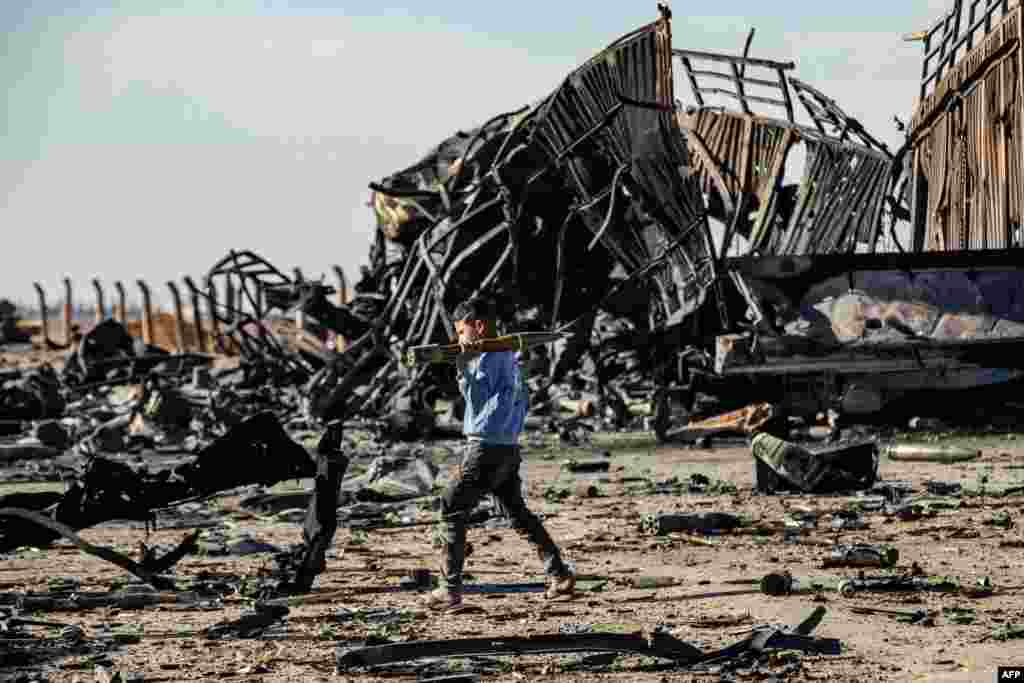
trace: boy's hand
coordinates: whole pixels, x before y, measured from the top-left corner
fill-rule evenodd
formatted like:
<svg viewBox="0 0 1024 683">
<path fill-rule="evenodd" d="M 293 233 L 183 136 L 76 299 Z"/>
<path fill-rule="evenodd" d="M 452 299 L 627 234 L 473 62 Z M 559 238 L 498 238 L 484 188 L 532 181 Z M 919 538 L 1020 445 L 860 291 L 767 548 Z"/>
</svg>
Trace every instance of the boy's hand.
<svg viewBox="0 0 1024 683">
<path fill-rule="evenodd" d="M 455 359 L 456 368 L 458 376 L 462 376 L 464 373 L 468 364 L 478 353 L 479 344 L 476 342 L 459 342 L 459 352 Z"/>
</svg>

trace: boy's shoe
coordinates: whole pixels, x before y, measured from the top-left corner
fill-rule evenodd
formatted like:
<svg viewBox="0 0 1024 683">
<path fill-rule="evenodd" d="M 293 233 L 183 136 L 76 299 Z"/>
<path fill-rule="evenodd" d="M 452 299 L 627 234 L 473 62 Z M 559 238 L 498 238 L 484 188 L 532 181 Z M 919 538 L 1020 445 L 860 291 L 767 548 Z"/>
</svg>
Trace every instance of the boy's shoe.
<svg viewBox="0 0 1024 683">
<path fill-rule="evenodd" d="M 437 611 L 454 611 L 459 609 L 463 606 L 461 593 L 451 592 L 447 588 L 441 587 L 428 593 L 422 600 L 422 604 L 425 608 Z"/>
<path fill-rule="evenodd" d="M 571 572 L 562 577 L 555 577 L 550 580 L 545 594 L 546 598 L 551 599 L 561 596 L 569 595 L 573 595 L 576 581 L 576 575 Z"/>
</svg>

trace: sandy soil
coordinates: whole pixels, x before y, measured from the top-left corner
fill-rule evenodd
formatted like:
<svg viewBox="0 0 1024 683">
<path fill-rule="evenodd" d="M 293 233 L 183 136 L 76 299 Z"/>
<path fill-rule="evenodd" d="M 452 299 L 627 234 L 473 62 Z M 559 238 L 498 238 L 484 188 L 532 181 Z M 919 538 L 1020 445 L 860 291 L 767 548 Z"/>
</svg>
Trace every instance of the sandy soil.
<svg viewBox="0 0 1024 683">
<path fill-rule="evenodd" d="M 392 638 L 427 640 L 485 635 L 504 636 L 555 633 L 565 624 L 623 624 L 626 630 L 648 630 L 664 624 L 674 636 L 708 650 L 742 639 L 742 628 L 764 623 L 796 624 L 820 604 L 829 610 L 815 635 L 841 639 L 844 651 L 838 656 L 801 656 L 801 669 L 786 676 L 787 681 L 992 681 L 996 664 L 1024 664 L 1024 642 L 991 640 L 994 627 L 1024 622 L 1022 550 L 1005 542 L 1023 539 L 1019 528 L 1004 529 L 984 524 L 999 510 L 1018 518 L 1024 498 L 964 498 L 961 507 L 918 521 L 900 522 L 869 513 L 870 529 L 833 534 L 826 523 L 796 544 L 775 537 L 727 536 L 712 538 L 713 546 L 695 544 L 682 534 L 656 538 L 637 533 L 638 517 L 647 512 L 724 511 L 775 523 L 794 505 L 826 512 L 843 506 L 850 497 L 751 495 L 753 476 L 749 451 L 744 448 L 705 450 L 644 446 L 635 442 L 612 449 L 612 472 L 595 479 L 601 495 L 550 502 L 542 496 L 551 484 L 571 486 L 576 477 L 560 467 L 565 453 L 535 452 L 525 467 L 532 509 L 545 513 L 549 530 L 581 573 L 606 575 L 612 579 L 602 592 L 580 592 L 573 600 L 547 601 L 539 594 L 467 596 L 467 601 L 482 608 L 481 613 L 438 616 L 417 612 L 409 622 L 387 630 L 357 621 L 338 622 L 338 608 L 374 607 L 417 608 L 415 592 L 391 592 L 404 570 L 437 567 L 428 527 L 371 531 L 366 539 L 341 528 L 317 592 L 343 592 L 333 600 L 292 607 L 285 632 L 268 639 L 212 641 L 195 634 L 198 629 L 241 614 L 246 600 L 232 597 L 217 611 L 163 605 L 140 610 L 36 613 L 35 618 L 82 625 L 88 636 L 104 625 L 140 625 L 142 639 L 109 652 L 106 668 L 145 681 L 374 681 L 417 680 L 412 668 L 391 672 L 334 675 L 335 648 L 377 634 Z M 787 569 L 798 575 L 850 573 L 854 570 L 821 570 L 820 563 L 831 540 L 889 543 L 900 549 L 902 567 L 916 561 L 930 573 L 958 576 L 965 585 L 988 575 L 1001 590 L 986 599 L 936 593 L 768 597 L 761 594 L 698 599 L 686 596 L 741 587 L 725 583 Z M 481 675 L 487 681 L 718 681 L 719 674 L 651 670 L 649 660 L 623 656 L 610 666 L 581 670 L 577 655 L 504 658 Z M 45 591 L 52 577 L 78 576 L 84 590 L 103 590 L 125 575 L 116 567 L 84 554 L 62 541 L 42 552 L 23 551 L 0 564 L 2 591 Z M 963 465 L 881 462 L 882 479 L 921 483 L 930 479 L 974 484 L 984 475 L 992 485 L 1018 482 L 1024 466 L 1023 442 L 992 436 L 983 440 L 983 458 Z M 509 529 L 472 529 L 469 537 L 475 548 L 467 567 L 478 583 L 541 581 L 539 564 L 525 542 Z M 219 517 L 261 540 L 283 546 L 300 541 L 299 526 L 250 515 L 229 497 L 205 504 Z M 639 476 L 688 478 L 694 472 L 736 483 L 739 493 L 726 496 L 629 494 Z M 106 525 L 82 532 L 86 540 L 134 553 L 139 542 L 176 544 L 184 530 L 158 530 L 146 537 L 143 530 Z M 254 573 L 271 562 L 269 554 L 243 557 L 187 557 L 175 569 L 182 577 L 208 572 Z M 50 681 L 96 680 L 95 659 L 78 656 L 54 660 L 45 667 Z M 855 606 L 940 610 L 933 627 L 902 623 L 889 616 L 854 613 Z M 678 585 L 654 590 L 630 589 L 628 581 L 639 574 L 672 577 Z M 973 624 L 955 624 L 941 610 L 956 607 L 973 610 Z M 762 680 L 761 673 L 734 680 Z"/>
</svg>

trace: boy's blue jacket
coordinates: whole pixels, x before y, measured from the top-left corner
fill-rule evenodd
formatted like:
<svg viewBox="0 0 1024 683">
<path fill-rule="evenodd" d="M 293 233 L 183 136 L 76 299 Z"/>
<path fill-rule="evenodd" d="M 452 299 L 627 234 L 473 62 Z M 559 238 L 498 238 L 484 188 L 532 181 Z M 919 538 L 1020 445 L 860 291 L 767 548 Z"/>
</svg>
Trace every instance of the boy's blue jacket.
<svg viewBox="0 0 1024 683">
<path fill-rule="evenodd" d="M 515 352 L 485 352 L 468 362 L 464 370 L 459 375 L 459 387 L 466 404 L 463 430 L 467 437 L 480 439 L 484 444 L 503 445 L 517 445 L 528 408 L 528 392 L 519 369 L 519 354 Z"/>
</svg>

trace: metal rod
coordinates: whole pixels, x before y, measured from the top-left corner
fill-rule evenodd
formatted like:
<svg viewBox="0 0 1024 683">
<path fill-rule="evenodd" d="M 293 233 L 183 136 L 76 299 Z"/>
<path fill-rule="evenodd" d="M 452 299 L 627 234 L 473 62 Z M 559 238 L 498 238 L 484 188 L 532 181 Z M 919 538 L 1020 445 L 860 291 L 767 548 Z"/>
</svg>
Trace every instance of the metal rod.
<svg viewBox="0 0 1024 683">
<path fill-rule="evenodd" d="M 193 327 L 198 351 L 203 352 L 207 350 L 206 336 L 203 328 L 202 317 L 203 319 L 200 291 L 191 277 L 186 275 L 183 279 L 190 292 L 191 305 L 193 312 Z"/>
<path fill-rule="evenodd" d="M 678 56 L 694 59 L 702 59 L 712 61 L 742 63 L 749 66 L 754 66 L 772 69 L 778 69 L 791 70 L 795 68 L 795 62 L 778 62 L 770 60 L 743 57 L 707 52 L 682 49 L 673 49 L 672 54 Z"/>
<path fill-rule="evenodd" d="M 122 282 L 118 280 L 114 284 L 118 299 L 114 317 L 120 322 L 126 326 L 128 325 L 126 295 L 124 286 Z"/>
<path fill-rule="evenodd" d="M 174 307 L 175 321 L 175 338 L 176 352 L 181 353 L 185 352 L 185 333 L 182 302 L 179 290 L 173 281 L 168 281 L 166 284 L 171 293 Z"/>
<path fill-rule="evenodd" d="M 237 301 L 235 295 L 234 283 L 231 277 L 227 277 L 225 280 L 225 319 L 229 322 L 233 321 L 235 316 L 235 312 L 237 309 Z"/>
<path fill-rule="evenodd" d="M 336 302 L 338 306 L 345 305 L 348 301 L 348 286 L 346 277 L 341 265 L 334 265 L 333 268 L 338 285 L 336 295 Z"/>
<path fill-rule="evenodd" d="M 208 352 L 213 353 L 217 353 L 219 349 L 221 334 L 220 321 L 217 315 L 217 308 L 218 304 L 217 297 L 218 293 L 215 284 L 212 280 L 208 279 L 205 281 L 207 293 L 208 315 L 210 320 L 211 330 L 211 334 L 208 345 Z"/>
<path fill-rule="evenodd" d="M 153 320 L 152 301 L 149 287 L 144 280 L 138 279 L 136 282 L 140 290 L 142 297 L 142 330 L 143 340 L 146 345 L 151 345 L 154 343 L 153 336 L 154 329 Z"/>
<path fill-rule="evenodd" d="M 102 285 L 98 278 L 93 278 L 92 281 L 96 296 L 95 309 L 95 321 L 97 324 L 103 321 L 106 317 L 106 312 Z"/>
<path fill-rule="evenodd" d="M 305 316 L 303 311 L 300 308 L 295 310 L 294 317 L 296 327 L 300 333 L 305 331 Z M 302 284 L 305 280 L 302 270 L 297 266 L 293 268 L 294 281 L 298 284 Z"/>
<path fill-rule="evenodd" d="M 65 293 L 63 310 L 64 332 L 65 343 L 69 345 L 73 342 L 73 321 L 72 284 L 70 278 L 64 277 L 64 283 Z"/>
<path fill-rule="evenodd" d="M 750 95 L 743 96 L 734 92 L 720 88 L 700 88 L 700 93 L 724 95 L 740 101 L 742 105 L 746 101 L 753 101 L 780 107 L 785 108 L 786 104 L 783 100 L 779 100 L 765 97 Z M 745 113 L 749 113 L 749 106 L 748 109 Z"/>
<path fill-rule="evenodd" d="M 48 316 L 48 312 L 46 303 L 45 292 L 40 283 L 35 282 L 34 287 L 37 293 L 39 304 L 43 342 L 46 347 L 53 345 L 49 335 Z"/>
<path fill-rule="evenodd" d="M 735 82 L 735 76 L 733 75 L 714 71 L 700 70 L 695 69 L 691 72 L 696 76 L 701 76 L 711 78 L 715 78 Z M 749 77 L 741 75 L 740 80 L 744 83 L 769 87 L 778 88 L 778 82 L 762 79 Z"/>
</svg>

